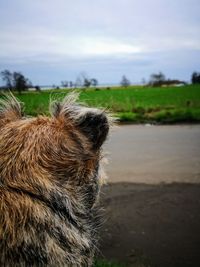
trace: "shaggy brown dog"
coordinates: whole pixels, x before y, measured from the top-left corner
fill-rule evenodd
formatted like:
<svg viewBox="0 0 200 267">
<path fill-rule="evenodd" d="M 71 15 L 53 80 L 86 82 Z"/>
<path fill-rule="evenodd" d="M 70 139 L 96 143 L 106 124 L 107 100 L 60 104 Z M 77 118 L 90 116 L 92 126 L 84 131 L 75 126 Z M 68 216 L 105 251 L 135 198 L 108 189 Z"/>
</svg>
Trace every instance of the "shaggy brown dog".
<svg viewBox="0 0 200 267">
<path fill-rule="evenodd" d="M 51 106 L 51 117 L 26 118 L 22 116 L 21 104 L 12 96 L 5 100 L 0 99 L 0 266 L 10 267 L 25 266 L 91 266 L 96 246 L 96 231 L 98 224 L 98 209 L 96 204 L 99 192 L 100 181 L 99 174 L 99 164 L 101 157 L 101 147 L 107 136 L 109 128 L 108 119 L 104 112 L 95 109 L 85 108 L 75 104 L 74 95 L 70 95 L 61 102 L 54 102 Z"/>
</svg>

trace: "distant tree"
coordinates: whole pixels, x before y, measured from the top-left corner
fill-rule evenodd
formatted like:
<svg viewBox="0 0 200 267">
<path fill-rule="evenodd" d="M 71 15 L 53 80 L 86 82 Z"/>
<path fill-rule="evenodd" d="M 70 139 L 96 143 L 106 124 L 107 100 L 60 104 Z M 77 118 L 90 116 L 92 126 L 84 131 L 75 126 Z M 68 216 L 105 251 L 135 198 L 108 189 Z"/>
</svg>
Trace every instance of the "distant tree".
<svg viewBox="0 0 200 267">
<path fill-rule="evenodd" d="M 29 79 L 26 78 L 22 73 L 18 72 L 13 72 L 13 73 L 8 70 L 5 70 L 0 73 L 3 81 L 5 82 L 5 88 L 9 90 L 15 90 L 21 93 L 21 91 L 27 90 L 30 87 L 32 87 L 32 85 Z"/>
<path fill-rule="evenodd" d="M 86 88 L 90 87 L 91 83 L 90 79 L 86 72 L 81 72 L 79 76 L 79 78 L 81 82 L 81 86 L 85 88 Z"/>
<path fill-rule="evenodd" d="M 79 74 L 77 78 L 75 83 L 75 87 L 82 87 L 87 88 L 91 86 L 92 86 L 96 87 L 98 84 L 98 80 L 95 78 L 89 78 L 89 76 L 84 72 L 83 72 Z"/>
<path fill-rule="evenodd" d="M 96 87 L 98 84 L 98 80 L 96 78 L 93 78 L 89 81 L 91 81 L 91 86 L 92 86 Z"/>
<path fill-rule="evenodd" d="M 69 84 L 68 81 L 61 81 L 61 86 L 67 88 Z"/>
<path fill-rule="evenodd" d="M 35 88 L 35 89 L 37 92 L 41 92 L 41 90 L 40 86 L 36 85 Z"/>
<path fill-rule="evenodd" d="M 200 84 L 200 73 L 194 72 L 192 74 L 191 80 L 192 84 Z"/>
<path fill-rule="evenodd" d="M 69 86 L 71 89 L 74 85 L 72 81 L 69 81 Z"/>
<path fill-rule="evenodd" d="M 76 79 L 75 83 L 75 87 L 78 88 L 82 87 L 83 85 L 82 80 L 80 76 L 79 75 Z"/>
<path fill-rule="evenodd" d="M 88 88 L 88 86 L 89 88 L 91 84 L 91 80 L 87 78 L 84 78 L 84 87 Z"/>
<path fill-rule="evenodd" d="M 146 85 L 146 81 L 145 78 L 142 78 L 141 83 L 144 85 Z"/>
<path fill-rule="evenodd" d="M 28 88 L 32 86 L 30 81 L 26 78 L 25 77 L 24 75 L 19 72 L 14 72 L 13 75 L 13 83 L 14 89 L 20 93 L 23 91 L 27 90 Z"/>
<path fill-rule="evenodd" d="M 151 74 L 150 78 L 149 85 L 154 86 L 158 86 L 162 85 L 165 81 L 166 80 L 165 75 L 161 72 L 157 73 Z"/>
<path fill-rule="evenodd" d="M 128 87 L 130 84 L 130 82 L 124 74 L 122 77 L 121 83 L 120 81 L 121 86 L 126 87 Z"/>
<path fill-rule="evenodd" d="M 85 79 L 88 79 L 88 77 L 86 73 L 85 72 L 81 72 L 77 77 L 75 83 L 75 87 L 81 88 L 84 87 L 84 83 Z"/>
<path fill-rule="evenodd" d="M 5 88 L 8 90 L 12 90 L 13 88 L 13 75 L 9 70 L 5 70 L 0 73 L 0 74 L 2 78 L 2 79 L 5 83 Z"/>
</svg>

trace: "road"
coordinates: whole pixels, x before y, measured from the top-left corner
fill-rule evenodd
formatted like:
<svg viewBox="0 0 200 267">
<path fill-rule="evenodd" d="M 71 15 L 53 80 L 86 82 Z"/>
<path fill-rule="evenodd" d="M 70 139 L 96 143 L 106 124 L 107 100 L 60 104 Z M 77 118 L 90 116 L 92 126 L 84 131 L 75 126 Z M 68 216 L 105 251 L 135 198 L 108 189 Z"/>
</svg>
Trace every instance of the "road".
<svg viewBox="0 0 200 267">
<path fill-rule="evenodd" d="M 108 153 L 107 157 L 110 163 L 105 167 L 109 178 L 107 182 L 131 182 L 138 183 L 157 184 L 161 182 L 168 183 L 174 182 L 199 183 L 200 181 L 200 125 L 182 125 L 178 126 L 171 125 L 166 126 L 134 125 L 128 125 L 126 126 L 116 127 L 111 133 L 110 137 L 105 145 L 105 149 Z"/>
<path fill-rule="evenodd" d="M 200 256 L 199 252 L 200 244 L 200 197 L 200 125 L 170 126 L 152 126 L 133 125 L 119 127 L 113 131 L 104 149 L 109 151 L 109 163 L 106 168 L 109 177 L 107 185 L 103 187 L 101 198 L 102 206 L 105 207 L 105 221 L 100 234 L 100 256 L 110 260 L 118 261 L 129 266 L 180 267 L 189 267 L 200 266 Z M 140 265 L 134 264 L 139 261 Z"/>
</svg>

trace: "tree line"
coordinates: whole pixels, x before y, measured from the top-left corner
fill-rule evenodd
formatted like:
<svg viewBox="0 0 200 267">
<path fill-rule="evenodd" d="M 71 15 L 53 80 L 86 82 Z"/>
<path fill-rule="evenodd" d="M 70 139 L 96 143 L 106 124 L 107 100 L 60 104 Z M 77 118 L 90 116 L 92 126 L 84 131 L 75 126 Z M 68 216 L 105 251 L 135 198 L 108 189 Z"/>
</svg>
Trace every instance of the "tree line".
<svg viewBox="0 0 200 267">
<path fill-rule="evenodd" d="M 160 86 L 181 85 L 185 85 L 188 83 L 186 82 L 181 80 L 175 79 L 167 79 L 165 75 L 161 72 L 157 72 L 159 73 L 155 73 L 151 74 L 148 82 L 145 81 L 145 79 L 142 79 L 142 84 L 148 86 L 158 87 Z M 191 83 L 194 84 L 200 84 L 200 73 L 197 72 L 193 72 L 191 76 Z M 120 85 L 124 87 L 128 87 L 131 83 L 129 79 L 124 75 L 123 75 L 121 80 Z"/>
<path fill-rule="evenodd" d="M 75 82 L 69 81 L 61 81 L 61 86 L 66 88 L 70 87 L 69 88 L 75 87 L 73 88 L 83 87 L 87 88 L 91 86 L 96 87 L 98 84 L 98 80 L 95 78 L 89 78 L 89 77 L 86 73 L 82 73 L 77 77 Z"/>
<path fill-rule="evenodd" d="M 0 75 L 4 84 L 4 86 L 0 87 L 0 89 L 8 90 L 13 91 L 17 91 L 20 93 L 29 89 L 30 88 L 35 88 L 36 92 L 41 90 L 40 86 L 36 85 L 33 85 L 31 81 L 27 78 L 20 72 L 12 72 L 6 69 L 0 72 Z M 75 88 L 82 87 L 87 88 L 91 86 L 96 87 L 98 84 L 98 80 L 95 78 L 89 78 L 87 74 L 83 73 L 81 73 L 77 78 L 75 82 L 71 81 L 61 81 L 61 87 L 68 88 Z M 53 85 L 52 88 L 59 89 L 59 86 L 57 86 Z"/>
<path fill-rule="evenodd" d="M 12 91 L 14 90 L 19 92 L 27 90 L 30 87 L 32 87 L 32 85 L 31 81 L 27 78 L 20 72 L 12 72 L 8 70 L 3 70 L 5 71 L 1 71 L 0 76 L 1 74 L 2 79 L 5 84 L 6 85 L 2 88 Z"/>
<path fill-rule="evenodd" d="M 35 88 L 36 91 L 41 91 L 40 86 L 37 85 L 33 86 L 31 81 L 27 78 L 20 72 L 12 72 L 8 70 L 4 70 L 0 72 L 0 75 L 5 85 L 0 88 L 3 89 L 13 91 L 17 91 L 20 93 L 29 89 L 30 88 Z M 95 87 L 98 86 L 98 80 L 95 78 L 89 78 L 87 74 L 83 73 L 81 73 L 77 78 L 75 82 L 71 81 L 61 81 L 61 87 L 68 88 L 88 88 L 91 86 Z M 181 84 L 185 85 L 186 83 L 187 82 L 176 79 L 167 79 L 163 73 L 161 72 L 157 72 L 159 73 L 155 73 L 151 74 L 149 81 L 147 82 L 143 79 L 142 83 L 144 85 L 157 87 L 155 86 L 161 86 L 165 85 L 167 86 L 177 84 L 175 85 Z M 200 84 L 200 72 L 193 72 L 191 76 L 191 83 L 194 84 Z M 122 87 L 127 87 L 131 85 L 131 81 L 125 76 L 127 75 L 123 75 L 121 79 L 120 84 Z M 57 86 L 53 86 L 51 87 L 59 89 L 59 87 Z"/>
</svg>

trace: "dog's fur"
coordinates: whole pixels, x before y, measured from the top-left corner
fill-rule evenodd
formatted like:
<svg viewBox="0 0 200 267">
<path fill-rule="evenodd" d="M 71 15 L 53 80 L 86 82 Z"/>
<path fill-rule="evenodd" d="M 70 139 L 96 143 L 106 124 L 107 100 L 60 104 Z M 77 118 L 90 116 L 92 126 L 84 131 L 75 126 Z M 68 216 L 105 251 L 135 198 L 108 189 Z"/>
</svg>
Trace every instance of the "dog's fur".
<svg viewBox="0 0 200 267">
<path fill-rule="evenodd" d="M 96 246 L 96 231 L 98 224 L 98 199 L 100 183 L 99 172 L 99 164 L 101 157 L 101 147 L 107 136 L 109 128 L 109 122 L 106 114 L 101 110 L 86 108 L 76 104 L 74 95 L 72 93 L 61 102 L 51 102 L 51 117 L 40 116 L 35 118 L 23 118 L 21 104 L 12 96 L 0 100 L 0 263 L 0 267 L 37 266 L 50 266 L 54 267 L 67 266 L 91 266 Z"/>
</svg>

